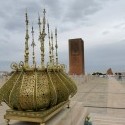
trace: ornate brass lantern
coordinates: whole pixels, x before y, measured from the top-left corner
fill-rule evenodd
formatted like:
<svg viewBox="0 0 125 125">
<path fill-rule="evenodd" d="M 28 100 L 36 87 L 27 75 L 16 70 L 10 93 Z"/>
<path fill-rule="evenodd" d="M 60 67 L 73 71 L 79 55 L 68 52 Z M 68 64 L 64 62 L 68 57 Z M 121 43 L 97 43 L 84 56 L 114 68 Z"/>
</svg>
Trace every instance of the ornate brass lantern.
<svg viewBox="0 0 125 125">
<path fill-rule="evenodd" d="M 15 63 L 12 63 L 11 68 L 14 70 L 12 75 L 8 81 L 1 87 L 0 92 L 0 102 L 4 102 L 14 111 L 23 111 L 23 113 L 30 111 L 35 112 L 37 112 L 47 110 L 52 108 L 57 105 L 58 105 L 63 102 L 67 101 L 70 95 L 72 96 L 76 93 L 77 89 L 75 84 L 74 83 L 65 72 L 64 67 L 65 66 L 58 63 L 58 59 L 57 48 L 58 48 L 57 41 L 57 29 L 55 29 L 55 47 L 54 46 L 53 41 L 53 33 L 50 34 L 49 29 L 49 24 L 47 24 L 48 28 L 49 51 L 49 59 L 50 59 L 46 66 L 45 67 L 44 60 L 44 49 L 45 49 L 44 45 L 45 37 L 47 34 L 45 33 L 46 23 L 45 13 L 46 13 L 45 9 L 44 8 L 43 15 L 43 19 L 42 24 L 39 16 L 38 20 L 39 28 L 39 39 L 41 46 L 40 48 L 41 52 L 41 66 L 39 67 L 36 66 L 35 57 L 34 46 L 35 48 L 34 35 L 34 31 L 32 26 L 32 42 L 31 46 L 33 47 L 33 66 L 29 66 L 29 52 L 28 39 L 29 41 L 28 26 L 29 23 L 27 13 L 26 11 L 26 28 L 25 47 L 24 62 L 20 62 L 19 66 Z M 55 58 L 54 55 L 54 50 L 55 49 Z M 41 27 L 41 23 L 42 25 L 42 30 Z"/>
</svg>

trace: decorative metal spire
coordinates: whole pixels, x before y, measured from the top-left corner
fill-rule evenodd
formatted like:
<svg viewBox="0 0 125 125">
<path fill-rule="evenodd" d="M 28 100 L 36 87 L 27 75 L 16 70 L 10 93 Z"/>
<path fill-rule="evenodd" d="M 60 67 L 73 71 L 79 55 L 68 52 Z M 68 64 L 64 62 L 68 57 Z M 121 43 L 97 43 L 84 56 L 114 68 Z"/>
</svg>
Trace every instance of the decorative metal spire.
<svg viewBox="0 0 125 125">
<path fill-rule="evenodd" d="M 48 33 L 49 45 L 49 57 L 50 61 L 49 59 L 50 63 L 52 63 L 52 59 L 51 48 L 50 37 L 49 24 L 48 22 L 47 25 L 48 29 Z"/>
<path fill-rule="evenodd" d="M 38 15 L 38 19 L 39 31 L 40 36 L 41 34 L 41 22 L 39 12 Z M 39 37 L 39 39 L 40 39 L 40 38 Z"/>
<path fill-rule="evenodd" d="M 44 45 L 46 33 L 45 34 L 45 29 L 46 21 L 45 14 L 46 12 L 44 8 L 43 13 L 44 15 L 43 18 L 42 26 L 43 24 L 42 34 L 41 31 L 41 25 L 40 19 L 39 17 L 39 22 L 38 22 L 40 31 L 40 35 L 39 38 L 41 45 L 41 49 L 40 47 L 41 51 L 41 68 L 45 67 L 44 64 Z"/>
<path fill-rule="evenodd" d="M 44 8 L 43 13 L 43 31 L 42 31 L 44 38 L 46 35 L 45 30 L 46 20 L 45 13 L 46 15 L 46 10 Z"/>
<path fill-rule="evenodd" d="M 54 52 L 53 39 L 53 33 L 51 31 L 51 45 L 52 43 L 51 48 L 52 60 L 52 64 L 54 64 Z"/>
<path fill-rule="evenodd" d="M 29 51 L 28 42 L 29 38 L 28 29 L 29 19 L 28 21 L 27 9 L 25 14 L 26 18 L 26 21 L 25 19 L 26 25 L 26 30 L 25 43 L 25 50 L 24 61 L 24 65 L 25 67 L 29 67 L 29 63 L 28 65 L 29 59 Z"/>
<path fill-rule="evenodd" d="M 36 63 L 35 60 L 35 56 L 34 47 L 36 46 L 34 40 L 34 30 L 32 25 L 32 32 L 31 30 L 32 36 L 32 42 L 31 46 L 33 47 L 33 51 L 32 55 L 33 61 L 33 65 L 35 68 Z"/>
<path fill-rule="evenodd" d="M 58 55 L 57 48 L 58 50 L 57 39 L 57 27 L 55 30 L 55 43 L 56 55 L 56 65 L 58 65 Z"/>
</svg>

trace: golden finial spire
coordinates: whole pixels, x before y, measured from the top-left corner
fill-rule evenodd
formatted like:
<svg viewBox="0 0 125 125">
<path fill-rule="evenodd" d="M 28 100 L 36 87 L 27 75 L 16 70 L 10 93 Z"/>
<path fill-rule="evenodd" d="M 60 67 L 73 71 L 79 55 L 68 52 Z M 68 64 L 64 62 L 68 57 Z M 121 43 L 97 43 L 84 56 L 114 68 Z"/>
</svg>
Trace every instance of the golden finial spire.
<svg viewBox="0 0 125 125">
<path fill-rule="evenodd" d="M 46 15 L 46 10 L 44 8 L 43 13 L 43 32 L 45 32 L 45 28 L 46 20 L 45 13 Z M 46 35 L 45 33 L 44 35 Z"/>
<path fill-rule="evenodd" d="M 32 36 L 32 42 L 31 46 L 33 47 L 33 51 L 32 55 L 33 61 L 33 65 L 35 68 L 36 63 L 35 60 L 35 56 L 34 47 L 36 46 L 34 40 L 34 33 L 33 24 L 32 26 L 32 32 L 31 30 Z"/>
<path fill-rule="evenodd" d="M 53 39 L 53 34 L 51 30 L 51 48 L 52 60 L 52 64 L 54 64 L 54 52 Z"/>
<path fill-rule="evenodd" d="M 40 47 L 41 51 L 41 68 L 45 67 L 44 64 L 44 43 L 46 34 L 45 31 L 46 20 L 45 15 L 46 12 L 44 8 L 43 12 L 44 16 L 43 14 L 43 19 L 42 26 L 43 24 L 42 34 L 41 31 L 41 25 L 40 19 L 39 17 L 39 22 L 38 22 L 40 31 L 40 35 L 39 38 L 41 45 L 41 49 Z"/>
<path fill-rule="evenodd" d="M 38 20 L 39 30 L 40 36 L 41 34 L 41 22 L 39 12 L 38 15 Z"/>
<path fill-rule="evenodd" d="M 47 24 L 48 29 L 48 33 L 49 45 L 49 57 L 50 61 L 49 59 L 50 63 L 52 63 L 52 61 L 51 48 L 50 37 L 49 24 L 48 22 Z"/>
<path fill-rule="evenodd" d="M 55 28 L 55 43 L 56 55 L 56 65 L 58 65 L 58 55 L 57 48 L 58 50 L 57 39 L 57 28 Z"/>
<path fill-rule="evenodd" d="M 28 43 L 29 37 L 28 30 L 28 26 L 29 22 L 28 18 L 27 9 L 25 14 L 26 18 L 26 21 L 25 19 L 26 25 L 26 30 L 25 43 L 25 49 L 24 62 L 25 67 L 29 67 L 29 63 L 28 65 L 29 59 L 29 50 Z"/>
</svg>

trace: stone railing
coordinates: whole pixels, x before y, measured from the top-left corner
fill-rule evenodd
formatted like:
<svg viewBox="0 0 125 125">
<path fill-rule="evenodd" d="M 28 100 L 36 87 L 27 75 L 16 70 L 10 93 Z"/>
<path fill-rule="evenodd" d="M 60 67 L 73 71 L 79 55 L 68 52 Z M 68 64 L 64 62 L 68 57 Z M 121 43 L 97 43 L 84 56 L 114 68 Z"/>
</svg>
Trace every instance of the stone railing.
<svg viewBox="0 0 125 125">
<path fill-rule="evenodd" d="M 97 76 L 89 75 L 72 75 L 70 76 L 77 84 L 86 83 L 97 78 Z"/>
</svg>

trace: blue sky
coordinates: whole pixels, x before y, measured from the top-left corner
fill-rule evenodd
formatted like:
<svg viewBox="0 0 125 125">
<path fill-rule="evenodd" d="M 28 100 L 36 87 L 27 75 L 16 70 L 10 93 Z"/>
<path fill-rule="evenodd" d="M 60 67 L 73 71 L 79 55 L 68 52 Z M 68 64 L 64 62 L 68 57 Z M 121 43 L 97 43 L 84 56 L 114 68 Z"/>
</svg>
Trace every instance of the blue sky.
<svg viewBox="0 0 125 125">
<path fill-rule="evenodd" d="M 96 71 L 106 72 L 107 68 L 112 68 L 113 71 L 125 71 L 125 13 L 124 15 L 125 9 L 125 1 L 123 0 L 67 0 L 43 0 L 45 1 L 37 0 L 17 0 L 19 1 L 12 0 L 7 1 L 0 1 L 0 61 L 0 70 L 10 70 L 10 65 L 13 61 L 18 63 L 19 61 L 23 60 L 25 36 L 25 11 L 27 7 L 28 12 L 30 25 L 29 28 L 29 32 L 30 36 L 29 45 L 31 45 L 31 27 L 33 22 L 35 33 L 35 41 L 37 45 L 35 49 L 37 57 L 37 64 L 40 65 L 40 49 L 39 51 L 40 45 L 38 39 L 38 24 L 37 26 L 38 18 L 38 11 L 42 17 L 42 9 L 45 7 L 47 11 L 47 19 L 50 23 L 50 26 L 53 31 L 56 26 L 58 29 L 59 58 L 60 62 L 66 64 L 68 69 L 68 39 L 77 38 L 81 38 L 84 40 L 85 50 L 85 67 L 86 73 L 90 73 Z M 46 57 L 48 53 L 48 42 L 47 40 L 45 45 L 46 51 Z M 32 49 L 30 49 L 30 53 L 32 53 Z"/>
</svg>

